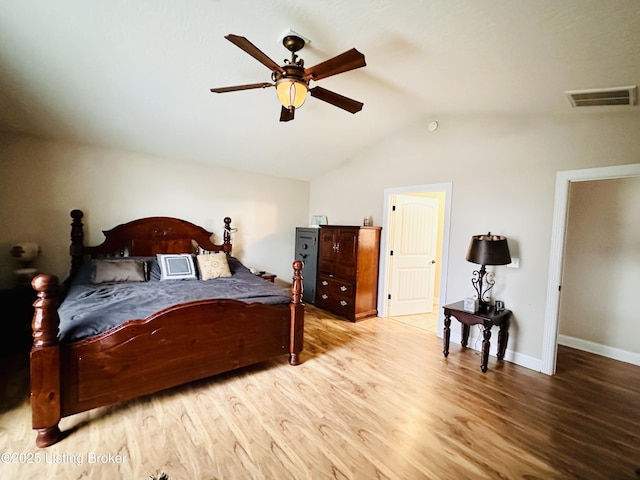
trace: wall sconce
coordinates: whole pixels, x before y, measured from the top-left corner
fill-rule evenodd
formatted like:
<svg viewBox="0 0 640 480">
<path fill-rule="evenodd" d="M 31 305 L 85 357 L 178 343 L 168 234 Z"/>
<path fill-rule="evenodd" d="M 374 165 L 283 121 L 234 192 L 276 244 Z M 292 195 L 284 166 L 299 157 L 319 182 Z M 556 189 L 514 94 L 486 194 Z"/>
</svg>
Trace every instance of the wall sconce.
<svg viewBox="0 0 640 480">
<path fill-rule="evenodd" d="M 487 276 L 486 265 L 505 265 L 511 263 L 511 259 L 507 240 L 505 236 L 492 235 L 490 232 L 485 235 L 476 235 L 472 237 L 467 254 L 466 260 L 473 263 L 482 265 L 480 269 L 473 272 L 472 284 L 477 293 L 478 298 L 481 310 L 486 310 L 488 306 L 488 299 L 485 298 L 489 290 L 494 286 L 495 282 L 490 276 Z"/>
</svg>

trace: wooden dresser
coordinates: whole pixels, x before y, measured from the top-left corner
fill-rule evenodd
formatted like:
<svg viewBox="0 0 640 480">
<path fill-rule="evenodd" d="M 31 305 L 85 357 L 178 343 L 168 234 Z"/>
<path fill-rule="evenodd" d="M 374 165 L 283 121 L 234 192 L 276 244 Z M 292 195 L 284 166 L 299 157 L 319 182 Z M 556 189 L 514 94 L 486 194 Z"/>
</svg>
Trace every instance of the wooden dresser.
<svg viewBox="0 0 640 480">
<path fill-rule="evenodd" d="M 318 256 L 318 265 L 316 291 L 316 306 L 353 321 L 357 321 L 377 315 L 377 297 L 380 239 L 381 227 L 335 226 L 334 225 L 320 226 Z"/>
</svg>

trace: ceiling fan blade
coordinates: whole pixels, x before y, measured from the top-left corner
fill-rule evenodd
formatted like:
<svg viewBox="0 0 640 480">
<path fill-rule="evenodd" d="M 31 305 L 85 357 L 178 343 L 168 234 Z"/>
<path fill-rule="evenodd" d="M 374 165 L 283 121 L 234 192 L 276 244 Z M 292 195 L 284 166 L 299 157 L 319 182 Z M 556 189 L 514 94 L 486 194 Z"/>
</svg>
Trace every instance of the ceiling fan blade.
<svg viewBox="0 0 640 480">
<path fill-rule="evenodd" d="M 309 91 L 312 96 L 354 114 L 361 110 L 364 104 L 363 103 L 349 98 L 328 90 L 318 86 L 310 89 Z"/>
<path fill-rule="evenodd" d="M 274 86 L 274 84 L 270 83 L 255 83 L 253 84 L 249 84 L 234 86 L 215 88 L 211 88 L 210 91 L 214 93 L 223 93 L 235 91 L 263 88 Z"/>
<path fill-rule="evenodd" d="M 240 48 L 260 62 L 272 71 L 276 71 L 281 73 L 285 73 L 284 69 L 259 49 L 247 39 L 244 37 L 232 34 L 230 34 L 225 36 L 225 38 Z"/>
<path fill-rule="evenodd" d="M 363 54 L 354 48 L 350 50 L 323 62 L 309 68 L 305 69 L 305 78 L 309 80 L 317 80 L 358 68 L 366 66 L 365 58 Z"/>
<path fill-rule="evenodd" d="M 286 122 L 290 121 L 294 119 L 295 108 L 293 107 L 290 109 L 286 107 L 282 106 L 280 118 L 281 123 L 282 122 Z"/>
</svg>

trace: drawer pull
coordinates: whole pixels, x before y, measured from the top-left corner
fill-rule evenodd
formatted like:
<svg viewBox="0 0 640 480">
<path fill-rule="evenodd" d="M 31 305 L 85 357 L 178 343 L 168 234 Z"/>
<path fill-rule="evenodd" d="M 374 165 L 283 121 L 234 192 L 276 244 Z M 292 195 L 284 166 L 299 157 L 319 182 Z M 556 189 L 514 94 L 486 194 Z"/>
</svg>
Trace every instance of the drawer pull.
<svg viewBox="0 0 640 480">
<path fill-rule="evenodd" d="M 340 300 L 340 305 L 344 307 L 347 306 L 348 303 L 346 301 L 342 300 L 341 302 Z"/>
<path fill-rule="evenodd" d="M 342 286 L 341 285 L 340 290 L 343 292 L 347 291 L 347 287 L 346 286 Z"/>
<path fill-rule="evenodd" d="M 323 280 L 322 283 L 323 286 L 327 286 L 328 284 L 329 283 L 325 280 Z"/>
</svg>

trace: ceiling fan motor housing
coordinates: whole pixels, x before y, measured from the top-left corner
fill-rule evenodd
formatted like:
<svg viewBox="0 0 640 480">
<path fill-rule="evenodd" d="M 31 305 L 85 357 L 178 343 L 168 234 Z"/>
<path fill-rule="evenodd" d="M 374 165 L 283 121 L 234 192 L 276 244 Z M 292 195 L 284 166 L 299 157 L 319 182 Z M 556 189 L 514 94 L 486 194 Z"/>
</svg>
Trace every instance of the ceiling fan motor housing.
<svg viewBox="0 0 640 480">
<path fill-rule="evenodd" d="M 286 64 L 281 67 L 284 69 L 285 73 L 274 72 L 274 81 L 278 82 L 283 79 L 288 79 L 300 81 L 308 85 L 308 81 L 304 77 L 304 67 L 292 64 Z"/>
<path fill-rule="evenodd" d="M 294 53 L 302 49 L 305 45 L 305 41 L 301 37 L 294 35 L 288 35 L 283 38 L 282 44 L 289 50 Z"/>
</svg>

